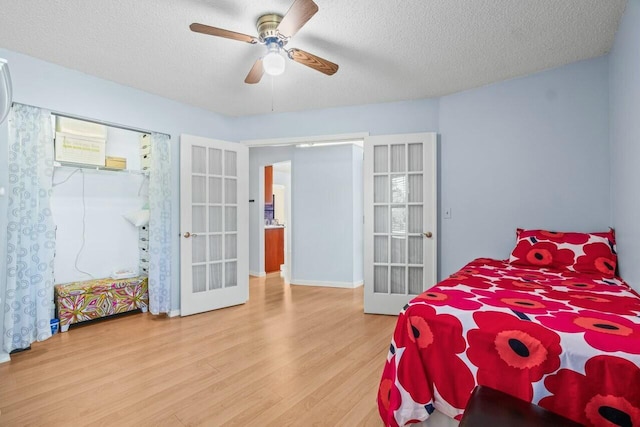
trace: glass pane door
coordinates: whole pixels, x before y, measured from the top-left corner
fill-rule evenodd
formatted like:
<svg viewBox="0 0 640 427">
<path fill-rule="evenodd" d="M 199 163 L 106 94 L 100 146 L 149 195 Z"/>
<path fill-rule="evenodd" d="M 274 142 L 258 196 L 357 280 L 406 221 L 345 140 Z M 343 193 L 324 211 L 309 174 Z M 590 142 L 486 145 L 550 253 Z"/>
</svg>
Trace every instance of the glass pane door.
<svg viewBox="0 0 640 427">
<path fill-rule="evenodd" d="M 415 134 L 369 137 L 365 142 L 365 311 L 392 314 L 397 314 L 408 300 L 435 283 L 435 231 L 436 222 L 435 207 L 436 203 L 435 186 L 436 179 L 435 162 L 435 134 Z"/>
<path fill-rule="evenodd" d="M 422 143 L 381 145 L 374 147 L 373 156 L 374 171 L 373 175 L 374 223 L 374 292 L 385 294 L 416 295 L 422 292 L 423 278 L 423 241 L 422 228 L 423 196 Z"/>
<path fill-rule="evenodd" d="M 195 137 L 182 136 L 183 157 L 181 161 L 182 182 L 181 186 L 182 234 L 182 264 L 188 263 L 186 274 L 182 275 L 181 295 L 183 312 L 198 312 L 235 304 L 248 294 L 248 272 L 240 272 L 247 264 L 248 259 L 241 259 L 247 247 L 247 229 L 239 227 L 246 222 L 248 207 L 238 202 L 247 198 L 248 186 L 248 177 L 240 174 L 246 174 L 247 149 L 241 145 Z M 191 145 L 187 150 L 185 140 Z M 185 213 L 185 203 L 190 207 Z M 242 153 L 242 165 L 239 160 Z M 190 189 L 184 185 L 190 183 Z"/>
<path fill-rule="evenodd" d="M 194 293 L 227 287 L 237 286 L 237 198 L 236 153 L 222 149 L 193 146 L 192 151 L 193 166 L 192 171 L 192 268 L 193 272 L 192 287 Z"/>
</svg>

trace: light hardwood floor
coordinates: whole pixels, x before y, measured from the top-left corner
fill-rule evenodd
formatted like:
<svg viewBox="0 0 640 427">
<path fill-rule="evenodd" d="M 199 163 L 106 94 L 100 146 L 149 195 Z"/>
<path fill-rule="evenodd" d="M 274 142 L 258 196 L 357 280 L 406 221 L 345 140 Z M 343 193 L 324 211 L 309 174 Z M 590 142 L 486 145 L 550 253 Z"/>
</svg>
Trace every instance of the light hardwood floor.
<svg viewBox="0 0 640 427">
<path fill-rule="evenodd" d="M 116 425 L 189 426 L 194 425 L 219 426 L 381 426 L 375 402 L 377 388 L 396 318 L 363 314 L 362 287 L 355 290 L 285 285 L 277 275 L 250 280 L 250 301 L 244 305 L 182 318 L 155 317 L 149 314 L 134 314 L 76 327 L 41 343 L 35 343 L 30 351 L 12 355 L 11 362 L 0 365 L 0 426 L 40 425 L 45 426 Z"/>
</svg>

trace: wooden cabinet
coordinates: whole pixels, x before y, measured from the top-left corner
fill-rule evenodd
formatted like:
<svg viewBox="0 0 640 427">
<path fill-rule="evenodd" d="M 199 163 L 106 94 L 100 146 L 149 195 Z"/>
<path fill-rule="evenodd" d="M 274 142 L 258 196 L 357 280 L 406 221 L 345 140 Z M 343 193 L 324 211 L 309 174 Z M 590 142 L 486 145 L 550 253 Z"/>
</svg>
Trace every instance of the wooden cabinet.
<svg viewBox="0 0 640 427">
<path fill-rule="evenodd" d="M 269 165 L 264 167 L 265 173 L 264 181 L 265 185 L 265 204 L 273 204 L 273 166 Z"/>
<path fill-rule="evenodd" d="M 284 227 L 280 227 L 276 228 L 265 228 L 265 272 L 267 273 L 279 271 L 281 264 L 284 264 Z"/>
</svg>

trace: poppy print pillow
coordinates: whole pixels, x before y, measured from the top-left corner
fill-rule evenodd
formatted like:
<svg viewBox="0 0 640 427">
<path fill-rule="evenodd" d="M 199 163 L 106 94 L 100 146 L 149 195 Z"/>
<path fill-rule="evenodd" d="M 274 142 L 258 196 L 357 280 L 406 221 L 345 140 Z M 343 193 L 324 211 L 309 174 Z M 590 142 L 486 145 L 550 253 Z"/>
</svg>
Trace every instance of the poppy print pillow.
<svg viewBox="0 0 640 427">
<path fill-rule="evenodd" d="M 606 232 L 592 233 L 558 232 L 543 230 L 531 230 L 517 229 L 517 239 L 516 246 L 511 254 L 509 262 L 515 265 L 543 267 L 569 270 L 589 274 L 598 274 L 608 278 L 614 277 L 616 271 L 617 259 L 615 247 L 615 235 L 613 230 Z"/>
</svg>

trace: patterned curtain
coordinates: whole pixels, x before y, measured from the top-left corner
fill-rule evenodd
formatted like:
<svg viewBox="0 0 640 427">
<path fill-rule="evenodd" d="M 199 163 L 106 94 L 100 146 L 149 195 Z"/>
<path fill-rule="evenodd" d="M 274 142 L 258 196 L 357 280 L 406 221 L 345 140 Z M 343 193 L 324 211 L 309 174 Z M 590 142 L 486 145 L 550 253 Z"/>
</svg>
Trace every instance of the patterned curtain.
<svg viewBox="0 0 640 427">
<path fill-rule="evenodd" d="M 32 342 L 48 339 L 51 335 L 50 322 L 54 280 L 53 265 L 55 250 L 55 228 L 50 207 L 50 199 L 52 192 L 53 158 L 53 140 L 50 113 L 35 107 L 15 104 L 11 112 L 9 123 L 9 166 L 7 241 L 7 279 L 4 303 L 4 350 L 8 352 L 29 347 Z"/>
<path fill-rule="evenodd" d="M 171 178 L 170 136 L 163 134 L 151 133 L 151 162 L 149 192 L 150 219 L 149 226 L 149 290 L 150 310 L 151 314 L 169 313 L 171 309 Z"/>
</svg>

